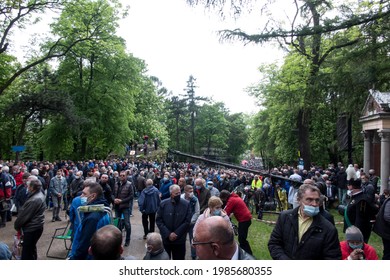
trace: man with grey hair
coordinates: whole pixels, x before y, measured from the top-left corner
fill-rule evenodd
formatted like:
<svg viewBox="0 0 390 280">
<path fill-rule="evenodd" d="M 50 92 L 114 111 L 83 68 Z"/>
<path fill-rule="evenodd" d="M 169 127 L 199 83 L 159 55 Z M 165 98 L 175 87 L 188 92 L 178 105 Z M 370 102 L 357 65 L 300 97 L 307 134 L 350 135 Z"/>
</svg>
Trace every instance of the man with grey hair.
<svg viewBox="0 0 390 280">
<path fill-rule="evenodd" d="M 156 213 L 159 207 L 160 203 L 160 194 L 157 188 L 153 184 L 153 179 L 146 179 L 146 188 L 142 190 L 138 200 L 139 209 L 142 214 L 142 223 L 144 231 L 144 239 L 146 239 L 148 232 L 154 232 L 155 227 L 155 223 Z"/>
<path fill-rule="evenodd" d="M 47 185 L 45 179 L 41 176 L 39 174 L 39 170 L 35 168 L 31 170 L 31 175 L 36 176 L 39 181 L 40 181 L 42 185 L 42 189 L 41 189 L 44 194 L 46 195 Z"/>
<path fill-rule="evenodd" d="M 83 177 L 83 172 L 81 171 L 77 171 L 75 175 L 75 179 L 71 182 L 70 187 L 69 185 L 71 199 L 72 200 L 77 196 L 81 194 L 83 187 L 84 180 Z M 71 205 L 71 200 L 70 202 Z"/>
<path fill-rule="evenodd" d="M 293 259 L 298 260 L 332 260 L 341 259 L 341 254 L 337 231 L 334 225 L 333 225 L 321 215 L 319 215 L 320 191 L 317 187 L 309 184 L 303 184 L 299 187 L 297 198 L 299 203 L 299 207 L 281 212 L 276 224 L 272 232 L 268 244 L 268 248 L 272 259 L 283 260 Z"/>
<path fill-rule="evenodd" d="M 208 201 L 211 196 L 210 191 L 206 188 L 205 187 L 205 181 L 201 178 L 197 178 L 195 181 L 195 186 L 194 193 L 197 198 L 198 198 L 200 207 L 200 214 L 202 214 L 207 207 L 208 209 Z"/>
<path fill-rule="evenodd" d="M 43 232 L 45 219 L 44 212 L 46 208 L 45 200 L 45 196 L 41 191 L 42 185 L 40 181 L 34 176 L 30 176 L 27 180 L 28 195 L 26 201 L 19 211 L 19 214 L 14 224 L 15 230 L 23 233 L 23 246 L 21 258 L 23 260 L 35 260 L 38 258 L 37 253 L 37 249 L 36 245 L 41 236 Z"/>
<path fill-rule="evenodd" d="M 164 247 L 171 259 L 178 260 L 185 260 L 186 244 L 186 235 L 190 225 L 192 214 L 189 202 L 182 198 L 180 188 L 178 185 L 174 184 L 169 187 L 170 197 L 162 201 L 158 210 L 157 215 L 156 222 L 162 236 Z"/>
<path fill-rule="evenodd" d="M 152 232 L 147 235 L 146 240 L 146 247 L 147 251 L 143 259 L 144 260 L 170 260 L 170 258 L 164 248 L 161 236 L 159 233 Z"/>
</svg>

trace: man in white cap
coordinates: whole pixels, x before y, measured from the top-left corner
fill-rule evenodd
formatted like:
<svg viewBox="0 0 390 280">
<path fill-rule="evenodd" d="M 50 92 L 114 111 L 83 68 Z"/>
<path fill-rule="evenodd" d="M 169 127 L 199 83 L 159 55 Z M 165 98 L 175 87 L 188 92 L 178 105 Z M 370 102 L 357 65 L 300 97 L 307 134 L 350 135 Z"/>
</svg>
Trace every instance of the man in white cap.
<svg viewBox="0 0 390 280">
<path fill-rule="evenodd" d="M 218 189 L 215 186 L 214 188 L 214 184 L 213 181 L 207 181 L 207 186 L 210 192 L 210 196 L 218 196 L 219 198 L 220 193 Z"/>
</svg>

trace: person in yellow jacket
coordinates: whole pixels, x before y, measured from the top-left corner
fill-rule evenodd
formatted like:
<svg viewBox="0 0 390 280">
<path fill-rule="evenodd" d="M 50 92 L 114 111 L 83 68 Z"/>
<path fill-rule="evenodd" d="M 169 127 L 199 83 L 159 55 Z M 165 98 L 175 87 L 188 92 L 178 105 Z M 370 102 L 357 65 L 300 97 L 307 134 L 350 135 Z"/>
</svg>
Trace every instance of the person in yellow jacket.
<svg viewBox="0 0 390 280">
<path fill-rule="evenodd" d="M 278 203 L 277 210 L 278 211 L 288 210 L 288 202 L 286 190 L 283 188 L 278 184 L 277 183 L 276 188 L 277 193 L 280 203 Z"/>
<path fill-rule="evenodd" d="M 253 181 L 252 179 L 251 189 L 257 188 L 258 189 L 262 188 L 262 178 L 258 178 L 260 177 L 257 175 L 255 175 Z"/>
</svg>

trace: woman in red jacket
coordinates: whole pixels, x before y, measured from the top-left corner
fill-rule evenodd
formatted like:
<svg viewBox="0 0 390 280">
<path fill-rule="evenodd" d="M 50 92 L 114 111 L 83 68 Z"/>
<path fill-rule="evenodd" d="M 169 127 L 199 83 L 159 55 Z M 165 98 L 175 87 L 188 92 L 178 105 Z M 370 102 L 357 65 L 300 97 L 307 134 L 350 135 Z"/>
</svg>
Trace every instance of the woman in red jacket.
<svg viewBox="0 0 390 280">
<path fill-rule="evenodd" d="M 226 205 L 224 209 L 229 217 L 233 213 L 238 222 L 238 239 L 240 247 L 248 253 L 252 255 L 252 251 L 249 242 L 247 241 L 248 231 L 251 224 L 252 216 L 248 208 L 243 200 L 235 193 L 231 193 L 225 189 L 220 192 L 220 198 L 225 205 Z"/>
<path fill-rule="evenodd" d="M 346 229 L 346 241 L 340 242 L 340 246 L 342 254 L 342 260 L 378 260 L 377 254 L 374 248 L 363 241 L 363 236 L 360 230 L 355 226 L 351 226 Z"/>
</svg>

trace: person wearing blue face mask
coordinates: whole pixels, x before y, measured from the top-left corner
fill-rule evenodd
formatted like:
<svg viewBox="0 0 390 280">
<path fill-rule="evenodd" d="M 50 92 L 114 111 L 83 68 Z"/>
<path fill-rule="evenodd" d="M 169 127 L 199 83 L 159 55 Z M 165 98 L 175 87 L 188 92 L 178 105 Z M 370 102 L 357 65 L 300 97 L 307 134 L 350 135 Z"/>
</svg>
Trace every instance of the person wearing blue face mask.
<svg viewBox="0 0 390 280">
<path fill-rule="evenodd" d="M 316 186 L 309 184 L 302 184 L 298 190 L 297 197 L 299 207 L 281 212 L 276 224 L 271 234 L 268 244 L 269 251 L 272 258 L 278 260 L 286 260 L 290 259 L 301 260 L 334 260 L 341 259 L 341 253 L 337 230 L 332 224 L 321 215 L 319 215 L 319 206 L 321 192 Z"/>
<path fill-rule="evenodd" d="M 194 228 L 194 232 L 198 224 L 203 220 L 213 216 L 220 216 L 223 218 L 231 225 L 231 223 L 230 219 L 225 210 L 222 209 L 223 204 L 222 200 L 219 197 L 215 196 L 211 196 L 208 201 L 208 208 L 206 208 L 204 212 L 200 215 L 196 221 Z"/>
<path fill-rule="evenodd" d="M 165 172 L 163 177 L 160 182 L 159 192 L 161 193 L 161 200 L 163 200 L 170 197 L 169 187 L 174 184 L 173 183 L 171 179 L 170 181 L 170 176 L 169 172 Z"/>
<path fill-rule="evenodd" d="M 359 228 L 355 226 L 351 226 L 346 229 L 345 236 L 345 241 L 340 242 L 340 246 L 342 254 L 342 260 L 378 260 L 378 256 L 374 248 L 363 241 L 363 235 Z"/>
<path fill-rule="evenodd" d="M 80 206 L 86 205 L 87 203 L 87 197 L 83 196 L 82 198 L 81 195 L 82 191 L 85 186 L 93 182 L 94 181 L 87 180 L 85 182 L 84 180 L 80 190 L 80 191 L 76 193 L 74 198 L 72 200 L 71 205 L 68 212 L 69 220 L 71 224 L 70 223 L 71 235 L 71 239 L 73 242 L 74 234 L 80 223 L 80 221 L 79 217 L 77 213 L 77 208 Z M 80 213 L 81 217 L 83 213 Z"/>
</svg>

